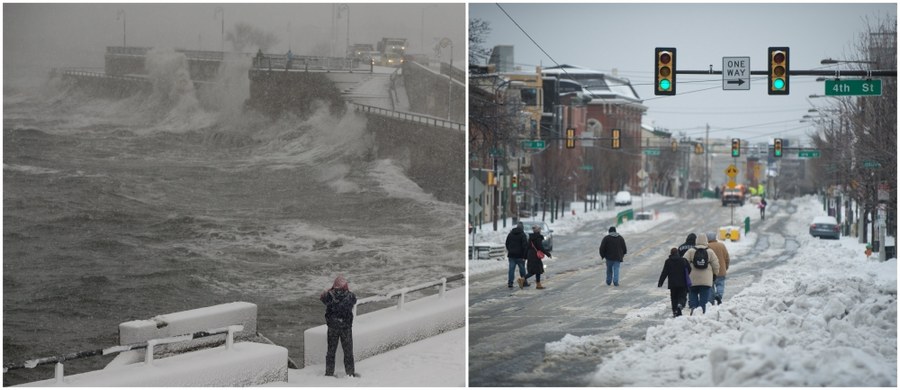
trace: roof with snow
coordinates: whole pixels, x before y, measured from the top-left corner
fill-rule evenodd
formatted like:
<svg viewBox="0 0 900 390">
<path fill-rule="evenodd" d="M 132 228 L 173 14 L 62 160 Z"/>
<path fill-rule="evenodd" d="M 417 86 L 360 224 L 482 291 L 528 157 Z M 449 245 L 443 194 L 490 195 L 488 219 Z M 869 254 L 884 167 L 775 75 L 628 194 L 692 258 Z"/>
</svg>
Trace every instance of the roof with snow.
<svg viewBox="0 0 900 390">
<path fill-rule="evenodd" d="M 640 104 L 642 100 L 631 85 L 628 79 L 617 77 L 594 70 L 572 65 L 564 64 L 556 67 L 544 68 L 543 75 L 558 75 L 562 79 L 570 79 L 576 81 L 581 84 L 585 92 L 593 97 L 594 100 L 614 101 L 619 100 L 629 103 L 635 103 Z"/>
</svg>

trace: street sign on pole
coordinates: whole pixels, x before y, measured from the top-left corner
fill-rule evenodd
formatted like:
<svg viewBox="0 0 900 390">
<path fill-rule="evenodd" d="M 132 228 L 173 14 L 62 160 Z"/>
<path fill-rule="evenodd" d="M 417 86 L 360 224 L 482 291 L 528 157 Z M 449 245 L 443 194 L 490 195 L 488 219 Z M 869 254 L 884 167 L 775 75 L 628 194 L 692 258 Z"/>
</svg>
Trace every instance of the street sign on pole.
<svg viewBox="0 0 900 390">
<path fill-rule="evenodd" d="M 798 157 L 803 158 L 816 158 L 820 157 L 820 151 L 818 150 L 800 150 L 798 153 Z"/>
<path fill-rule="evenodd" d="M 644 149 L 643 152 L 645 155 L 650 156 L 659 156 L 660 154 L 660 149 L 656 148 L 652 148 L 654 149 Z"/>
<path fill-rule="evenodd" d="M 534 140 L 532 141 L 528 140 L 524 140 L 526 141 L 522 141 L 522 147 L 526 149 L 541 149 L 545 148 L 546 144 L 544 140 Z"/>
<path fill-rule="evenodd" d="M 589 165 L 584 165 L 579 167 L 582 170 L 593 170 L 593 166 Z"/>
<path fill-rule="evenodd" d="M 582 147 L 593 147 L 594 145 L 594 135 L 593 131 L 583 131 L 582 134 L 581 143 Z"/>
<path fill-rule="evenodd" d="M 723 90 L 750 90 L 750 56 L 745 57 L 723 57 L 723 65 L 722 70 L 723 84 L 722 86 Z"/>
<path fill-rule="evenodd" d="M 835 79 L 825 80 L 825 96 L 854 96 L 858 95 L 865 96 L 882 96 L 882 80 L 857 80 Z"/>
<path fill-rule="evenodd" d="M 872 160 L 863 160 L 863 167 L 868 169 L 881 168 L 881 164 L 879 162 Z"/>
</svg>

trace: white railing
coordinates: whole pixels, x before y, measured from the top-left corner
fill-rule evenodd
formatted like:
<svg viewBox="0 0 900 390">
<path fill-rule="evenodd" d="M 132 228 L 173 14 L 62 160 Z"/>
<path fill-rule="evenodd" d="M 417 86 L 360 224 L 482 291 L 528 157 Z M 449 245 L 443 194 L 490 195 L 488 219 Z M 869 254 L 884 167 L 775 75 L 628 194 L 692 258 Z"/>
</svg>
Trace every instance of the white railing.
<svg viewBox="0 0 900 390">
<path fill-rule="evenodd" d="M 187 341 L 223 334 L 227 334 L 225 344 L 225 349 L 230 350 L 233 344 L 234 333 L 243 331 L 243 325 L 229 325 L 231 326 L 177 336 L 157 339 L 152 339 L 142 343 L 110 347 L 72 353 L 59 356 L 31 359 L 23 363 L 4 366 L 2 371 L 6 374 L 9 370 L 22 369 L 26 368 L 31 369 L 40 365 L 55 364 L 54 378 L 57 383 L 62 383 L 64 378 L 64 366 L 62 362 L 95 356 L 102 356 L 140 349 L 146 349 L 145 364 L 152 364 L 154 348 L 155 346 Z"/>
<path fill-rule="evenodd" d="M 454 281 L 464 279 L 465 275 L 462 273 L 459 274 L 420 284 L 415 286 L 398 289 L 390 292 L 384 295 L 378 295 L 359 299 L 353 309 L 354 318 L 357 313 L 357 309 L 360 305 L 377 302 L 380 302 L 392 299 L 394 297 L 399 297 L 397 307 L 398 310 L 402 310 L 408 293 L 422 290 L 440 285 L 439 297 L 443 297 L 446 290 L 446 283 Z"/>
<path fill-rule="evenodd" d="M 373 106 L 365 105 L 357 103 L 353 103 L 356 111 L 359 111 L 412 122 L 425 124 L 430 126 L 447 128 L 461 131 L 465 129 L 465 124 L 456 122 L 449 121 L 445 119 L 399 111 L 395 111 Z"/>
</svg>

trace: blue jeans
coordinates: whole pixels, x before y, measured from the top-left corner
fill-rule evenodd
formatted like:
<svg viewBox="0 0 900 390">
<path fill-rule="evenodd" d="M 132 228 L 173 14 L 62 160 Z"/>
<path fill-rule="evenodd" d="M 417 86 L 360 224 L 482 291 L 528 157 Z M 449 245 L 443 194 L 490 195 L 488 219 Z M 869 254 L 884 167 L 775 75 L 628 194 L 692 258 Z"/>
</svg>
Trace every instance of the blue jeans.
<svg viewBox="0 0 900 390">
<path fill-rule="evenodd" d="M 508 285 L 513 285 L 514 281 L 514 274 L 517 266 L 519 270 L 519 275 L 524 278 L 525 274 L 526 274 L 525 269 L 525 259 L 517 258 L 509 258 L 508 279 Z"/>
<path fill-rule="evenodd" d="M 711 288 L 710 286 L 692 286 L 689 290 L 689 308 L 694 309 L 701 306 L 703 313 L 705 313 L 705 305 L 708 303 L 710 294 Z"/>
<path fill-rule="evenodd" d="M 619 283 L 619 271 L 621 262 L 607 259 L 606 262 L 606 284 L 608 285 L 613 284 L 618 287 Z"/>
<path fill-rule="evenodd" d="M 721 300 L 724 296 L 724 290 L 726 278 L 726 276 L 717 276 L 714 285 L 714 289 L 713 296 L 716 297 L 716 296 L 720 298 Z"/>
</svg>

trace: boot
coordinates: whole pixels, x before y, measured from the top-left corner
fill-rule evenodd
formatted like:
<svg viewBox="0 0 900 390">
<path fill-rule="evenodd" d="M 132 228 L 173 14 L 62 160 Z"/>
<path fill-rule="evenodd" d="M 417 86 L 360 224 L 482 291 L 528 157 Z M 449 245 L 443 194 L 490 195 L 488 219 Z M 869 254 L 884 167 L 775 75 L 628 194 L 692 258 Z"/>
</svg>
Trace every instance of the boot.
<svg viewBox="0 0 900 390">
<path fill-rule="evenodd" d="M 520 288 L 520 289 L 524 288 L 525 282 L 525 280 L 521 277 L 517 279 L 517 282 Z"/>
<path fill-rule="evenodd" d="M 541 283 L 542 282 L 536 282 L 536 289 L 544 289 L 544 288 Z"/>
</svg>

